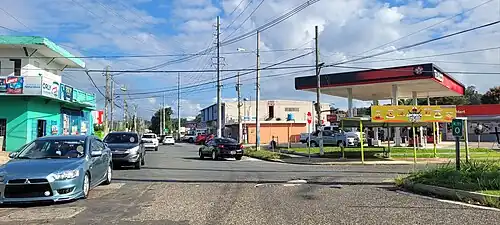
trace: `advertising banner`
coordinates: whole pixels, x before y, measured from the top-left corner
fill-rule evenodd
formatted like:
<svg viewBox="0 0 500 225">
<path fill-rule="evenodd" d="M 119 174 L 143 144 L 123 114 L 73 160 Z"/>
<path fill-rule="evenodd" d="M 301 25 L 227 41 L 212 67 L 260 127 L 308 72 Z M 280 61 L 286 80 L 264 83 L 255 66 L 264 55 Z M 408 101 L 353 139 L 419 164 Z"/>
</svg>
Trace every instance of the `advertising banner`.
<svg viewBox="0 0 500 225">
<path fill-rule="evenodd" d="M 73 87 L 69 86 L 65 84 L 60 84 L 60 99 L 67 101 L 73 102 Z"/>
<path fill-rule="evenodd" d="M 6 93 L 7 89 L 7 87 L 6 78 L 4 77 L 0 77 L 0 94 L 5 93 Z"/>
<path fill-rule="evenodd" d="M 59 98 L 60 90 L 60 83 L 47 77 L 43 77 L 42 82 L 42 95 L 45 96 L 55 98 Z"/>
<path fill-rule="evenodd" d="M 451 122 L 456 116 L 456 106 L 371 106 L 371 116 L 372 122 L 395 123 L 416 123 L 418 122 L 423 123 L 430 122 Z"/>
<path fill-rule="evenodd" d="M 6 93 L 9 94 L 23 94 L 24 78 L 25 77 L 17 76 L 13 76 L 11 77 L 7 77 L 6 80 L 7 88 Z"/>
<path fill-rule="evenodd" d="M 23 95 L 40 95 L 41 93 L 41 82 L 42 78 L 37 76 L 36 77 L 32 76 L 27 76 L 29 77 L 24 77 L 23 90 Z"/>
</svg>

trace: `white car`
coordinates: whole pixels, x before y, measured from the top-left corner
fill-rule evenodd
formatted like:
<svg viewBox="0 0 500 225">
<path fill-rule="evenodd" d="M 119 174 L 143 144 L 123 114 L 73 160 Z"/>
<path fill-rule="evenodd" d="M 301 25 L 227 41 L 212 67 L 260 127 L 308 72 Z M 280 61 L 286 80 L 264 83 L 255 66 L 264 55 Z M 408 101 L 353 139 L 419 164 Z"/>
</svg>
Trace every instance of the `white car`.
<svg viewBox="0 0 500 225">
<path fill-rule="evenodd" d="M 144 145 L 145 149 L 154 149 L 155 151 L 159 151 L 158 150 L 159 143 L 157 135 L 153 133 L 145 133 L 147 134 L 143 134 L 141 139 Z"/>
<path fill-rule="evenodd" d="M 163 139 L 163 144 L 166 145 L 174 145 L 175 143 L 175 138 L 174 140 L 173 136 L 165 136 Z"/>
</svg>

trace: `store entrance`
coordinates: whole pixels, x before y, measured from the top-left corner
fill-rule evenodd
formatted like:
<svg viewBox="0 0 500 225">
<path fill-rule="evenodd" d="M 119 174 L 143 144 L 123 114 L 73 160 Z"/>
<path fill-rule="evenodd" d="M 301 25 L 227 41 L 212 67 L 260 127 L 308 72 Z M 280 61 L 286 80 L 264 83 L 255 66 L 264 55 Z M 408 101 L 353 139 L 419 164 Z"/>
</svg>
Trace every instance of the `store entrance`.
<svg viewBox="0 0 500 225">
<path fill-rule="evenodd" d="M 37 123 L 37 137 L 41 137 L 46 136 L 46 120 L 38 120 Z"/>
</svg>

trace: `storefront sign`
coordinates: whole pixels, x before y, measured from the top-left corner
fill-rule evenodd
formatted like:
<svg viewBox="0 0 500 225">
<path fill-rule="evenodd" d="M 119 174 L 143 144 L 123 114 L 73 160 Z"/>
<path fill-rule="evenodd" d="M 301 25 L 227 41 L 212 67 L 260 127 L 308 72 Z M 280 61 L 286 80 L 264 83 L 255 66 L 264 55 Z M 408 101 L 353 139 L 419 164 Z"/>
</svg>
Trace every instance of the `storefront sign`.
<svg viewBox="0 0 500 225">
<path fill-rule="evenodd" d="M 16 77 L 7 77 L 6 80 L 7 88 L 6 93 L 9 94 L 23 94 L 24 77 L 18 76 L 14 76 Z"/>
<path fill-rule="evenodd" d="M 65 84 L 60 84 L 60 97 L 62 100 L 69 101 L 73 101 L 73 87 L 69 86 Z"/>
<path fill-rule="evenodd" d="M 26 95 L 40 95 L 41 93 L 41 77 L 33 76 L 26 76 L 28 77 L 24 77 L 23 90 L 23 94 Z"/>
<path fill-rule="evenodd" d="M 17 76 L 10 76 L 8 77 L 0 77 L 0 94 L 29 95 L 40 95 L 41 91 L 41 77 L 33 77 L 27 76 L 28 77 Z"/>
<path fill-rule="evenodd" d="M 46 77 L 43 77 L 42 82 L 42 95 L 49 97 L 58 98 L 59 98 L 59 92 L 60 86 L 59 82 L 58 82 Z"/>
<path fill-rule="evenodd" d="M 0 77 L 0 93 L 6 93 L 7 89 L 7 87 L 6 78 Z"/>
<path fill-rule="evenodd" d="M 451 122 L 455 118 L 457 113 L 455 106 L 371 106 L 371 116 L 372 122 L 399 123 L 434 122 Z"/>
<path fill-rule="evenodd" d="M 439 81 L 443 82 L 444 78 L 444 75 L 440 72 L 435 69 L 434 70 L 434 78 Z"/>
</svg>

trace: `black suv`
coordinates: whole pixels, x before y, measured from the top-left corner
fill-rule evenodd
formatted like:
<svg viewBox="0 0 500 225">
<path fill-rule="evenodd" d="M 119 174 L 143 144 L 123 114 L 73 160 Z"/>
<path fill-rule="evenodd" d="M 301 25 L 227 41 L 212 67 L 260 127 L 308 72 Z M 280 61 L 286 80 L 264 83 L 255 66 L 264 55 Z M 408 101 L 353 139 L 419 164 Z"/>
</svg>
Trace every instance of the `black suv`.
<svg viewBox="0 0 500 225">
<path fill-rule="evenodd" d="M 103 142 L 105 142 L 112 151 L 112 156 L 113 164 L 115 167 L 132 165 L 137 169 L 140 169 L 142 165 L 145 165 L 145 156 L 146 152 L 142 140 L 139 139 L 138 133 L 132 132 L 111 132 L 104 138 Z"/>
<path fill-rule="evenodd" d="M 241 160 L 243 153 L 243 146 L 234 139 L 226 138 L 213 138 L 204 144 L 199 150 L 199 156 L 201 160 L 206 156 L 210 157 L 214 160 L 225 158 L 234 158 L 237 160 Z"/>
</svg>

